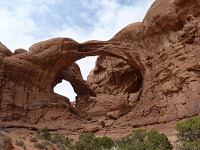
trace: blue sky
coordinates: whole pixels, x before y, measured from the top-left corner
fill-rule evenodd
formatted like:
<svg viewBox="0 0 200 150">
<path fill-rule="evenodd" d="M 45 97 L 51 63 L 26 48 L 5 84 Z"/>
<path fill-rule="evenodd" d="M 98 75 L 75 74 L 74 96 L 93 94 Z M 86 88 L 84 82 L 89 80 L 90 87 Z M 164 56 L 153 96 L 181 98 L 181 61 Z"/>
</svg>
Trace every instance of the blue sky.
<svg viewBox="0 0 200 150">
<path fill-rule="evenodd" d="M 46 1 L 42 0 L 0 0 L 0 41 L 12 51 L 18 48 L 28 49 L 31 45 L 37 42 L 51 38 L 58 37 L 69 37 L 79 42 L 82 42 L 90 40 L 108 40 L 120 30 L 129 24 L 135 22 L 142 21 L 148 9 L 154 0 L 50 0 Z M 94 67 L 95 57 L 91 58 L 83 59 L 77 62 L 80 66 L 85 79 L 87 74 Z M 72 101 L 75 95 L 72 88 L 67 87 L 63 85 L 56 87 L 55 91 L 69 97 Z"/>
</svg>

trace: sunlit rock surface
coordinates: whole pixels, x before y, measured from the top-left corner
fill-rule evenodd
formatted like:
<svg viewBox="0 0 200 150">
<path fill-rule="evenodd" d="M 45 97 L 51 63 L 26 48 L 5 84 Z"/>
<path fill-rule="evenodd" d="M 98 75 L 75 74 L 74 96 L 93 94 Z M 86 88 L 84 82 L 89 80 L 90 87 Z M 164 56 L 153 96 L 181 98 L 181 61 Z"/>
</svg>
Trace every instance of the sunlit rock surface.
<svg viewBox="0 0 200 150">
<path fill-rule="evenodd" d="M 18 49 L 13 53 L 0 42 L 0 125 L 20 127 L 25 127 L 41 129 L 47 126 L 50 129 L 64 129 L 76 132 L 92 131 L 96 132 L 105 128 L 111 129 L 116 128 L 136 127 L 144 125 L 156 124 L 181 119 L 188 117 L 200 115 L 200 6 L 200 0 L 156 0 L 147 13 L 143 21 L 138 23 L 134 23 L 129 25 L 120 31 L 111 39 L 107 41 L 88 41 L 84 43 L 79 43 L 69 38 L 56 38 L 34 44 L 28 51 L 22 49 Z M 57 94 L 53 92 L 53 88 L 64 79 L 69 81 L 77 95 L 76 100 L 76 104 L 71 104 L 68 98 Z M 79 67 L 75 62 L 83 57 L 99 55 L 95 67 L 89 74 L 87 81 L 83 80 Z"/>
</svg>

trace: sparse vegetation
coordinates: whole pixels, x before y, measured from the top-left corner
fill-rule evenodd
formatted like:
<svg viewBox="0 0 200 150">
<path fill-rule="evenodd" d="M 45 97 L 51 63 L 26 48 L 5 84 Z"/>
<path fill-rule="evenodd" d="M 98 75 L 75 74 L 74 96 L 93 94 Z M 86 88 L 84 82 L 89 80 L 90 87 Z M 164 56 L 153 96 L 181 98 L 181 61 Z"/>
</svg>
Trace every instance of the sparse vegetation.
<svg viewBox="0 0 200 150">
<path fill-rule="evenodd" d="M 59 149 L 60 150 L 67 150 L 67 147 L 63 144 L 59 144 L 61 143 L 57 144 L 57 146 Z"/>
<path fill-rule="evenodd" d="M 79 137 L 79 141 L 76 142 L 73 148 L 70 149 L 81 150 L 96 150 L 111 149 L 112 146 L 114 146 L 114 141 L 112 139 L 105 136 L 103 137 L 95 137 L 93 133 L 89 132 L 90 133 L 81 134 Z"/>
<path fill-rule="evenodd" d="M 51 140 L 51 136 L 48 128 L 46 126 L 45 129 L 42 130 L 42 135 L 45 140 L 50 141 Z"/>
<path fill-rule="evenodd" d="M 45 141 L 42 142 L 43 145 L 47 146 L 51 144 L 50 142 L 45 140 Z"/>
<path fill-rule="evenodd" d="M 192 118 L 177 124 L 176 128 L 178 132 L 177 137 L 178 137 L 177 146 L 180 149 L 191 150 L 200 149 L 200 118 Z"/>
<path fill-rule="evenodd" d="M 13 149 L 12 141 L 11 138 L 10 138 L 6 136 L 2 137 L 0 137 L 0 149 L 4 150 L 5 149 Z"/>
<path fill-rule="evenodd" d="M 1 150 L 6 149 L 13 149 L 13 147 L 11 138 L 10 138 L 6 135 L 9 133 L 5 132 L 6 130 L 6 128 L 2 128 L 4 129 L 0 128 L 0 149 L 3 149 Z"/>
<path fill-rule="evenodd" d="M 117 149 L 122 150 L 141 150 L 139 149 L 146 150 L 160 150 L 160 149 L 164 150 L 168 150 L 172 149 L 172 147 L 168 139 L 164 134 L 158 133 L 158 132 L 153 130 L 149 132 L 146 131 L 142 129 L 137 129 L 139 130 L 133 130 L 132 135 L 129 137 L 123 138 L 117 141 L 116 142 L 115 146 L 116 144 Z"/>
<path fill-rule="evenodd" d="M 45 147 L 47 146 L 42 143 L 36 143 L 35 142 L 34 147 L 41 150 L 47 150 L 49 149 Z"/>
<path fill-rule="evenodd" d="M 30 142 L 38 142 L 37 138 L 32 138 L 31 137 Z"/>
<path fill-rule="evenodd" d="M 8 134 L 10 133 L 10 128 L 2 127 L 1 126 L 0 131 L 2 131 Z"/>
<path fill-rule="evenodd" d="M 70 147 L 71 143 L 71 141 L 68 136 L 69 135 L 65 136 L 67 135 L 57 133 L 51 140 L 51 141 L 54 145 L 55 144 L 61 145 L 59 144 L 64 145 L 67 147 Z"/>
<path fill-rule="evenodd" d="M 51 135 L 48 128 L 46 126 L 42 131 L 38 131 L 36 134 L 37 138 L 41 140 L 45 140 L 50 141 L 51 139 Z"/>
<path fill-rule="evenodd" d="M 0 149 L 3 149 L 6 145 L 6 143 L 2 140 L 0 140 Z"/>
<path fill-rule="evenodd" d="M 21 141 L 16 141 L 15 145 L 22 147 L 24 147 L 24 142 L 20 140 Z"/>
<path fill-rule="evenodd" d="M 74 143 L 72 143 L 70 137 L 69 139 L 68 135 L 58 133 L 53 136 L 52 136 L 47 128 L 46 128 L 40 132 L 38 132 L 38 135 L 39 136 L 30 138 L 30 142 L 34 142 L 34 147 L 41 150 L 48 150 L 48 148 L 53 147 L 55 148 L 55 146 L 60 150 L 141 150 L 160 150 L 160 149 L 164 150 L 168 150 L 172 149 L 172 147 L 169 141 L 165 135 L 153 130 L 148 132 L 145 130 L 141 129 L 133 130 L 131 135 L 128 136 L 115 141 L 110 138 L 105 136 L 101 137 L 96 137 L 92 132 L 81 134 L 78 141 Z M 183 145 L 189 148 L 193 147 L 200 148 L 197 146 L 199 146 L 197 141 L 193 141 L 193 142 Z M 24 141 L 20 140 L 21 141 L 16 141 L 16 145 L 25 148 L 25 146 Z M 0 148 L 5 147 L 5 143 L 0 141 Z M 37 138 L 42 136 L 41 143 L 40 141 L 39 143 Z"/>
<path fill-rule="evenodd" d="M 152 131 L 148 132 L 145 130 L 141 129 L 133 130 L 132 134 L 128 137 L 123 138 L 116 141 L 114 141 L 110 138 L 105 136 L 101 137 L 95 137 L 95 136 L 92 132 L 82 134 L 79 136 L 79 140 L 76 143 L 72 144 L 71 141 L 68 136 L 66 136 L 62 134 L 57 133 L 55 136 L 51 136 L 48 129 L 46 127 L 42 132 L 42 136 L 47 140 L 51 139 L 50 142 L 54 144 L 61 150 L 67 150 L 65 149 L 76 150 L 114 150 L 112 149 L 119 150 L 136 150 L 140 149 L 147 150 L 160 150 L 160 149 L 164 150 L 168 150 L 172 149 L 172 147 L 169 141 L 165 135 L 157 132 L 158 131 Z M 47 146 L 50 143 L 46 141 L 48 144 L 42 143 L 36 143 L 35 142 L 34 147 L 40 149 L 47 149 Z"/>
<path fill-rule="evenodd" d="M 6 136 L 6 133 L 5 132 L 0 130 L 0 137 Z"/>
</svg>

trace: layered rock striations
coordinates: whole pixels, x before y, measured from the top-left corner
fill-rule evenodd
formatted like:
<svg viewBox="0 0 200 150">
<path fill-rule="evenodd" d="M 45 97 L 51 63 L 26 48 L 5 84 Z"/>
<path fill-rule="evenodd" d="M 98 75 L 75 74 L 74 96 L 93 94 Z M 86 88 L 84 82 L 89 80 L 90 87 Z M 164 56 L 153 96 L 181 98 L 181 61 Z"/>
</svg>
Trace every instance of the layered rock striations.
<svg viewBox="0 0 200 150">
<path fill-rule="evenodd" d="M 1 106 L 0 115 L 1 124 L 12 126 L 19 126 L 39 128 L 47 126 L 52 129 L 67 129 L 73 131 L 97 131 L 106 128 L 118 128 L 127 126 L 132 127 L 167 122 L 175 120 L 200 115 L 200 8 L 200 0 L 156 0 L 147 13 L 142 22 L 130 24 L 119 32 L 111 39 L 107 41 L 89 41 L 84 43 L 80 43 L 68 38 L 56 38 L 37 43 L 30 47 L 29 51 L 18 49 L 13 53 L 2 44 L 0 44 L 0 108 Z M 68 98 L 64 97 L 53 92 L 53 88 L 64 79 L 69 81 L 77 94 L 75 107 L 72 106 Z M 78 66 L 75 62 L 83 57 L 98 55 L 98 57 L 95 68 L 90 72 L 87 81 L 83 80 Z"/>
</svg>

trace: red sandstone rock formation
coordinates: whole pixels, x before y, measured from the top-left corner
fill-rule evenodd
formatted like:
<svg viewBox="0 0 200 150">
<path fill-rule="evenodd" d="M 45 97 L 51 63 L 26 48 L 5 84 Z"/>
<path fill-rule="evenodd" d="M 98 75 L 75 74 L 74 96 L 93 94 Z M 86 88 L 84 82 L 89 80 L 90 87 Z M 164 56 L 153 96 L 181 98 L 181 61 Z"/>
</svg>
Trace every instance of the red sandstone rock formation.
<svg viewBox="0 0 200 150">
<path fill-rule="evenodd" d="M 133 23 L 124 28 L 111 39 L 107 41 L 89 41 L 81 44 L 71 39 L 65 38 L 58 38 L 52 39 L 32 45 L 27 53 L 25 50 L 19 49 L 13 54 L 2 44 L 0 46 L 0 108 L 0 117 L 1 123 L 10 126 L 22 126 L 27 127 L 42 128 L 46 126 L 51 129 L 67 129 L 73 131 L 97 131 L 106 128 L 110 129 L 124 127 L 132 127 L 167 122 L 193 116 L 200 115 L 200 6 L 200 0 L 156 0 L 147 13 L 144 19 L 141 23 Z M 75 109 L 70 103 L 68 99 L 53 92 L 53 87 L 63 79 L 68 80 L 72 85 L 77 95 Z M 100 55 L 97 61 L 96 66 L 91 72 L 86 82 L 82 79 L 79 68 L 74 62 L 85 57 L 94 55 Z"/>
</svg>

